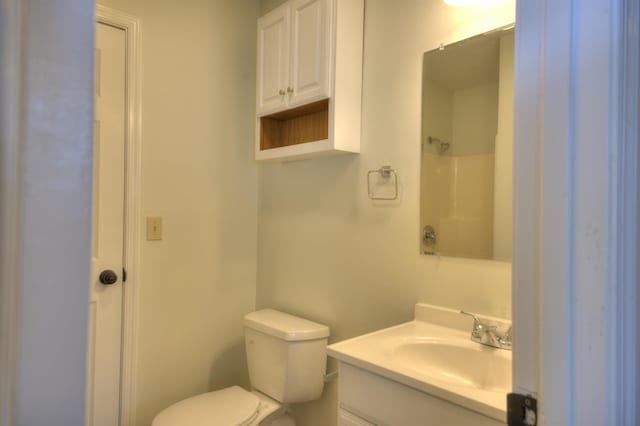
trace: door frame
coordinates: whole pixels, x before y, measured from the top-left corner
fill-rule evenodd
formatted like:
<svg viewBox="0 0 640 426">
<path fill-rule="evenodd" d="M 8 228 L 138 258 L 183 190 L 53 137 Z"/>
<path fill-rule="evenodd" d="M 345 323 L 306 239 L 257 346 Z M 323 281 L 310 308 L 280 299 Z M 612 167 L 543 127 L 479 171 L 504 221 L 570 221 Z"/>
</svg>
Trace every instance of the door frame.
<svg viewBox="0 0 640 426">
<path fill-rule="evenodd" d="M 545 85 L 544 76 L 556 66 L 564 67 L 564 80 L 571 88 L 576 70 L 562 60 L 561 51 L 581 39 L 562 30 L 562 25 L 570 29 L 582 18 L 571 16 L 571 2 L 564 0 L 536 2 L 518 1 L 517 8 L 516 50 L 531 54 L 516 56 L 516 105 L 514 186 L 515 190 L 514 223 L 517 233 L 514 237 L 514 388 L 524 392 L 541 393 L 547 424 L 564 424 L 554 420 L 585 406 L 579 401 L 570 401 L 569 392 L 564 392 L 556 402 L 548 398 L 550 386 L 558 385 L 559 390 L 571 391 L 568 375 L 553 376 L 550 367 L 565 364 L 573 365 L 576 355 L 562 337 L 573 337 L 578 326 L 574 312 L 576 306 L 567 294 L 572 284 L 567 278 L 567 267 L 573 248 L 570 242 L 561 240 L 559 248 L 552 247 L 554 224 L 542 215 L 542 208 L 554 206 L 543 184 L 553 177 L 560 177 L 558 184 L 573 193 L 573 183 L 566 175 L 566 149 L 562 158 L 545 158 L 544 143 L 552 140 L 544 121 L 554 110 L 553 105 L 567 105 L 564 91 L 555 92 Z M 1 32 L 4 45 L 0 46 L 2 123 L 0 129 L 3 173 L 0 177 L 2 201 L 0 265 L 3 315 L 0 319 L 0 391 L 11 396 L 13 387 L 11 355 L 20 332 L 11 314 L 3 308 L 11 304 L 4 294 L 15 295 L 20 287 L 17 266 L 21 236 L 13 234 L 22 217 L 15 204 L 10 209 L 4 202 L 6 196 L 19 202 L 22 171 L 4 168 L 5 164 L 20 164 L 21 118 L 22 95 L 19 91 L 21 76 L 10 73 L 21 68 L 21 58 L 32 64 L 33 56 L 23 57 L 22 33 L 19 24 L 22 20 L 21 0 L 2 0 L 0 4 L 3 8 Z M 615 374 L 604 385 L 613 392 L 603 403 L 610 419 L 627 414 L 634 408 L 624 402 L 637 395 L 637 384 L 626 382 L 618 373 L 628 367 L 636 372 L 627 376 L 637 383 L 637 272 L 634 263 L 637 255 L 637 232 L 609 232 L 606 240 L 608 275 L 605 284 L 608 296 L 603 324 L 611 343 L 606 365 Z M 626 95 L 610 110 L 613 135 L 609 136 L 610 160 L 606 163 L 605 180 L 619 185 L 608 187 L 606 201 L 608 211 L 607 230 L 637 229 L 638 167 L 633 148 L 638 142 L 638 118 L 637 97 Z M 637 1 L 611 0 L 612 19 L 623 19 L 614 36 L 623 42 L 621 49 L 609 47 L 614 69 L 621 66 L 622 76 L 609 81 L 616 92 L 622 84 L 630 94 L 638 91 L 637 69 L 633 63 L 638 51 L 638 30 L 631 24 L 638 21 Z M 125 286 L 125 323 L 128 327 L 123 348 L 123 383 L 129 383 L 122 393 L 122 424 L 126 425 L 133 412 L 134 387 L 136 312 L 136 285 Z M 140 143 L 139 51 L 134 44 L 131 63 L 135 74 L 129 94 L 137 97 L 128 117 L 134 119 L 138 130 L 131 133 Z M 14 403 L 10 398 L 0 398 L 0 404 L 7 404 L 7 410 L 0 410 L 0 426 L 11 426 L 11 413 Z M 46 19 L 58 26 L 67 25 L 68 14 L 48 14 Z M 550 51 L 554 44 L 543 43 L 554 35 L 554 27 L 563 35 L 555 53 Z M 140 220 L 127 212 L 128 239 Z M 129 284 L 137 281 L 136 263 L 126 263 L 130 270 Z M 565 220 L 571 211 L 565 202 L 555 206 Z M 70 302 L 64 306 L 78 311 L 80 321 L 87 321 L 78 304 Z M 139 41 L 139 23 L 128 26 L 131 35 Z M 135 197 L 129 192 L 127 196 L 127 209 L 135 207 Z M 558 119 L 569 125 L 571 116 L 563 113 Z M 137 256 L 137 251 L 126 245 L 127 255 Z M 551 357 L 552 345 L 558 341 L 556 357 Z M 92 36 L 81 27 L 74 34 Z M 90 94 L 85 93 L 70 94 L 76 99 Z M 583 0 L 584 4 L 602 5 L 592 0 Z M 572 321 L 565 322 L 570 314 L 574 315 Z M 560 417 L 551 416 L 556 408 Z M 80 238 L 86 230 L 78 228 Z M 557 238 L 565 238 L 565 230 Z M 554 253 L 561 257 L 554 262 Z"/>
<path fill-rule="evenodd" d="M 62 0 L 54 3 L 23 0 L 0 0 L 0 310 L 0 426 L 12 426 L 16 421 L 31 424 L 81 424 L 84 420 L 84 401 L 86 381 L 87 317 L 90 242 L 91 158 L 93 120 L 92 81 L 94 41 L 94 3 L 86 1 Z M 72 26 L 68 21 L 70 15 L 76 20 Z M 43 409 L 29 410 L 35 404 Z"/>
<path fill-rule="evenodd" d="M 125 142 L 126 146 L 125 165 L 125 173 L 124 264 L 127 274 L 126 282 L 123 282 L 123 305 L 120 413 L 120 426 L 135 425 L 135 416 L 137 353 L 139 281 L 140 226 L 141 166 L 141 70 L 140 49 L 141 23 L 139 19 L 133 16 L 98 4 L 96 8 L 96 22 L 122 29 L 125 33 L 126 47 L 126 107 Z"/>
<path fill-rule="evenodd" d="M 20 170 L 21 131 L 23 100 L 21 95 L 22 77 L 21 50 L 22 42 L 21 25 L 23 17 L 20 0 L 6 0 L 1 2 L 0 25 L 0 207 L 0 284 L 0 426 L 11 426 L 13 421 L 14 376 L 17 329 L 17 297 L 19 284 L 18 269 L 20 242 L 19 228 L 20 218 Z"/>
<path fill-rule="evenodd" d="M 636 417 L 638 390 L 638 273 L 636 264 L 638 252 L 638 150 L 640 19 L 640 6 L 633 0 L 547 0 L 538 2 L 517 1 L 516 52 L 529 52 L 525 55 L 516 53 L 515 74 L 514 209 L 513 313 L 514 335 L 514 392 L 534 395 L 540 399 L 539 425 L 575 425 L 586 415 L 594 415 L 594 423 L 631 425 Z M 599 105 L 603 113 L 594 115 L 588 105 Z M 594 28 L 604 29 L 594 38 Z M 597 78 L 606 77 L 604 85 Z"/>
</svg>

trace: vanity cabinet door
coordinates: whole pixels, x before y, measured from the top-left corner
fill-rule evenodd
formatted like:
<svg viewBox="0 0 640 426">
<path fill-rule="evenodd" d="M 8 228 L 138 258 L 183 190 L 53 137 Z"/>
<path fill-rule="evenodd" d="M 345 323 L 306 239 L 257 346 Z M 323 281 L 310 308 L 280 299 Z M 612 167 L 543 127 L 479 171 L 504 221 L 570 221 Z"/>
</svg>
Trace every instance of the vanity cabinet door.
<svg viewBox="0 0 640 426">
<path fill-rule="evenodd" d="M 290 52 L 290 6 L 286 3 L 258 19 L 258 24 L 257 93 L 257 113 L 260 115 L 285 109 L 287 105 L 287 90 L 289 86 Z"/>
<path fill-rule="evenodd" d="M 330 5 L 328 0 L 291 0 L 291 52 L 290 85 L 287 89 L 289 106 L 293 107 L 330 97 L 329 67 L 330 46 L 329 9 Z"/>
<path fill-rule="evenodd" d="M 358 416 L 355 415 L 341 408 L 338 413 L 338 426 L 375 426 L 374 424 L 367 421 Z"/>
</svg>

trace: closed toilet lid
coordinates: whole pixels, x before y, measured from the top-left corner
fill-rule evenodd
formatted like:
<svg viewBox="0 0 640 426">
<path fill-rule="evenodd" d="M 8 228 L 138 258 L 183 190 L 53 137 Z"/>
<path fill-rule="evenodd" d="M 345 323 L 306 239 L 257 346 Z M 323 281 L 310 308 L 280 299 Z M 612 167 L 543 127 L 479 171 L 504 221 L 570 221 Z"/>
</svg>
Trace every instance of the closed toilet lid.
<svg viewBox="0 0 640 426">
<path fill-rule="evenodd" d="M 154 419 L 152 426 L 244 426 L 257 416 L 260 401 L 257 396 L 237 386 L 195 396 L 176 403 L 161 411 Z"/>
</svg>

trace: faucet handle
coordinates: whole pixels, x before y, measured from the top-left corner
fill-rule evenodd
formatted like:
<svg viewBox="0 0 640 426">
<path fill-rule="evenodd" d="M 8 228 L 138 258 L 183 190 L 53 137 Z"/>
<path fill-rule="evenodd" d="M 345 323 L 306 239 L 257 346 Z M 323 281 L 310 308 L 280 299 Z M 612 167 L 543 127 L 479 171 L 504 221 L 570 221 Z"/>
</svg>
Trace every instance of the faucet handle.
<svg viewBox="0 0 640 426">
<path fill-rule="evenodd" d="M 489 325 L 485 323 L 479 318 L 474 314 L 461 310 L 460 313 L 468 316 L 472 317 L 474 321 L 473 328 L 473 333 L 478 334 L 482 332 L 496 331 L 498 326 L 493 325 Z"/>
<path fill-rule="evenodd" d="M 467 312 L 463 310 L 460 310 L 460 313 L 464 315 L 466 315 L 472 317 L 474 321 L 474 325 L 473 326 L 474 330 L 481 328 L 482 328 L 483 324 L 482 322 L 475 314 Z"/>
<path fill-rule="evenodd" d="M 512 326 L 509 326 L 508 330 L 501 336 L 499 336 L 499 340 L 502 341 L 500 342 L 506 345 L 511 346 L 512 342 Z"/>
<path fill-rule="evenodd" d="M 511 350 L 513 344 L 512 339 L 512 328 L 511 325 L 505 333 L 500 333 L 496 335 L 496 340 L 499 345 L 499 347 L 504 349 Z"/>
<path fill-rule="evenodd" d="M 497 331 L 498 325 L 490 325 L 485 323 L 478 317 L 474 314 L 461 310 L 460 313 L 472 317 L 474 321 L 473 328 L 471 335 L 471 340 L 488 346 L 510 350 L 512 346 L 512 328 L 511 325 L 505 333 L 500 333 Z"/>
</svg>

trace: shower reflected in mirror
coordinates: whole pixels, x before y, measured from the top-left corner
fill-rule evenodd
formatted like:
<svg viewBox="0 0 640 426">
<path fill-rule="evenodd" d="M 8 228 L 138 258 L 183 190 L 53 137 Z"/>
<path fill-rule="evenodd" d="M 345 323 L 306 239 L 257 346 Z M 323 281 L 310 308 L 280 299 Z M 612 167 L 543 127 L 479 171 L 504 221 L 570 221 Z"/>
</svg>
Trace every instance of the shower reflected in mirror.
<svg viewBox="0 0 640 426">
<path fill-rule="evenodd" d="M 512 218 L 513 71 L 514 29 L 500 29 L 424 53 L 423 66 L 421 177 L 420 250 L 424 254 L 511 261 Z"/>
</svg>

